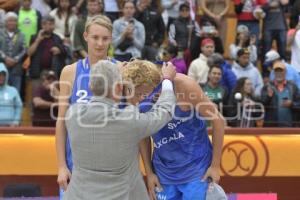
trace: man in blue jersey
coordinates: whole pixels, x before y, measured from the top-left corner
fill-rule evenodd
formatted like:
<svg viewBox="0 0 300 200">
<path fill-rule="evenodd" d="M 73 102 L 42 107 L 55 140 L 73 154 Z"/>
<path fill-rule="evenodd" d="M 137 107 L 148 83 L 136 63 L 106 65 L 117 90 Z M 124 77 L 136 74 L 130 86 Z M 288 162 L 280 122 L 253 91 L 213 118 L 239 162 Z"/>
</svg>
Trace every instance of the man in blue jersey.
<svg viewBox="0 0 300 200">
<path fill-rule="evenodd" d="M 144 162 L 145 168 L 147 175 L 147 182 L 150 196 L 152 199 L 165 200 L 204 200 L 206 197 L 206 192 L 208 188 L 210 179 L 214 182 L 218 182 L 220 178 L 219 172 L 224 132 L 224 119 L 210 100 L 206 97 L 201 89 L 195 81 L 188 77 L 182 74 L 177 74 L 174 80 L 174 86 L 177 97 L 177 105 L 175 108 L 175 115 L 171 121 L 156 134 L 152 137 L 154 149 L 151 163 L 151 151 L 150 138 L 141 142 L 140 149 Z M 135 90 L 135 96 L 127 100 L 134 104 L 139 103 L 141 113 L 150 110 L 161 88 L 161 77 L 154 76 L 156 69 L 146 61 L 134 61 L 127 64 L 127 66 L 123 71 L 123 78 L 127 81 L 131 82 L 137 87 L 126 89 L 127 95 L 131 95 L 131 90 Z M 213 128 L 212 145 L 209 139 L 206 128 L 205 119 L 211 119 Z"/>
<path fill-rule="evenodd" d="M 112 25 L 110 21 L 107 17 L 100 15 L 92 17 L 88 20 L 85 26 L 84 38 L 88 46 L 88 58 L 79 61 L 63 68 L 60 79 L 59 109 L 56 127 L 56 146 L 58 162 L 58 177 L 57 181 L 61 189 L 66 190 L 69 181 L 71 177 L 71 173 L 73 165 L 71 151 L 65 125 L 65 114 L 70 104 L 73 104 L 78 102 L 86 104 L 91 96 L 91 92 L 89 88 L 89 80 L 90 66 L 101 60 L 107 59 L 107 54 L 112 38 Z"/>
</svg>

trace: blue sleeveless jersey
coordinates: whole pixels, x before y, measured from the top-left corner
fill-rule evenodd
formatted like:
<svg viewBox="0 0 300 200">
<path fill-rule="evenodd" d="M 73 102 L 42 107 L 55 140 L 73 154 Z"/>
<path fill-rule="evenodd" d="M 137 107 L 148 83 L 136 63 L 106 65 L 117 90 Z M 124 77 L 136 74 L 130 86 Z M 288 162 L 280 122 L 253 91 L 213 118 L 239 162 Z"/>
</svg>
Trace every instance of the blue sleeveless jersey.
<svg viewBox="0 0 300 200">
<path fill-rule="evenodd" d="M 79 60 L 76 65 L 76 72 L 71 95 L 69 101 L 70 105 L 74 104 L 75 103 L 88 103 L 92 95 L 92 94 L 89 88 L 89 87 L 90 65 L 88 59 L 82 59 L 84 60 Z M 66 156 L 67 166 L 71 171 L 73 167 L 72 154 L 71 150 L 70 145 L 69 137 L 67 135 L 66 146 Z M 111 62 L 116 63 L 116 59 L 111 59 Z"/>
<path fill-rule="evenodd" d="M 212 146 L 208 136 L 205 120 L 194 110 L 186 111 L 181 110 L 179 106 L 175 106 L 175 114 L 172 120 L 157 133 L 152 136 L 154 144 L 153 160 L 152 161 L 155 172 L 158 176 L 161 183 L 164 184 L 181 184 L 190 182 L 202 178 L 211 163 L 212 157 Z M 139 107 L 141 112 L 146 112 L 150 110 L 152 106 L 149 106 L 149 103 L 153 103 L 153 98 L 157 92 L 159 92 L 161 88 L 161 83 L 149 96 L 140 103 Z"/>
<path fill-rule="evenodd" d="M 71 95 L 69 101 L 70 105 L 77 103 L 88 103 L 89 100 L 92 95 L 92 94 L 89 88 L 89 80 L 90 68 L 89 63 L 87 59 L 82 59 L 84 60 L 79 60 L 76 65 L 76 72 Z M 71 148 L 70 147 L 70 143 L 68 135 L 67 134 L 66 147 L 66 158 L 67 166 L 72 172 L 73 165 Z"/>
</svg>

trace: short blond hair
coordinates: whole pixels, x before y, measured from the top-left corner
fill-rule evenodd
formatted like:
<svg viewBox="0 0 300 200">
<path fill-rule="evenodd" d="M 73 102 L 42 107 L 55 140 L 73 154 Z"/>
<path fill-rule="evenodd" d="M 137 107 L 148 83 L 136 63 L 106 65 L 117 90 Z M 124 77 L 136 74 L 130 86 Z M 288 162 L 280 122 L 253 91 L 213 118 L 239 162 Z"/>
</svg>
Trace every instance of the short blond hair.
<svg viewBox="0 0 300 200">
<path fill-rule="evenodd" d="M 126 65 L 125 69 L 122 70 L 122 75 L 124 82 L 132 83 L 134 87 L 138 87 L 144 85 L 155 87 L 160 83 L 161 79 L 161 73 L 160 71 L 155 64 L 145 60 L 135 60 L 130 62 Z"/>
<path fill-rule="evenodd" d="M 107 17 L 103 15 L 97 15 L 87 20 L 85 26 L 85 31 L 88 32 L 89 27 L 94 24 L 96 24 L 106 28 L 111 32 L 112 32 L 112 27 L 113 29 L 112 25 L 111 20 Z"/>
</svg>

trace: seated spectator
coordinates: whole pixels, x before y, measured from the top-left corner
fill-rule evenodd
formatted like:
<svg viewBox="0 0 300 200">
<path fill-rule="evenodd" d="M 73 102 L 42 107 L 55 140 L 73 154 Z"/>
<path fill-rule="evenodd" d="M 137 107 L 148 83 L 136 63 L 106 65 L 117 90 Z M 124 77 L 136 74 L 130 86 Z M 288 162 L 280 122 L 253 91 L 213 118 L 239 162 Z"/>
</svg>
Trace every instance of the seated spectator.
<svg viewBox="0 0 300 200">
<path fill-rule="evenodd" d="M 297 87 L 293 82 L 286 80 L 286 66 L 283 62 L 279 61 L 274 61 L 273 67 L 275 74 L 275 79 L 268 84 L 263 87 L 261 95 L 261 100 L 265 107 L 266 112 L 265 117 L 264 126 L 269 127 L 291 127 L 293 122 L 293 108 L 299 107 L 300 102 L 299 97 L 299 91 Z"/>
<path fill-rule="evenodd" d="M 30 44 L 30 41 L 32 36 L 36 35 L 41 28 L 41 23 L 42 17 L 40 12 L 32 8 L 31 9 L 32 1 L 33 0 L 21 0 L 21 7 L 18 12 L 18 27 L 21 32 L 25 35 L 26 46 L 27 48 Z"/>
<path fill-rule="evenodd" d="M 250 61 L 250 51 L 249 53 L 248 49 L 240 49 L 237 53 L 237 59 L 233 64 L 232 69 L 237 78 L 245 77 L 249 78 L 253 86 L 254 92 L 255 95 L 258 96 L 260 95 L 262 87 L 263 87 L 263 80 L 261 75 L 259 71 Z"/>
<path fill-rule="evenodd" d="M 55 119 L 57 115 L 57 104 L 56 106 L 57 101 L 56 97 L 58 97 L 58 93 L 59 93 L 58 89 L 55 84 L 55 82 L 57 78 L 54 71 L 43 71 L 41 75 L 41 80 L 42 84 L 37 88 L 36 89 L 33 94 L 33 107 L 32 126 L 36 126 L 55 127 L 56 121 Z"/>
<path fill-rule="evenodd" d="M 190 48 L 191 50 L 191 54 L 192 60 L 196 59 L 199 55 L 201 52 L 201 48 L 199 48 L 199 44 L 201 44 L 202 40 L 207 39 L 205 38 L 210 38 L 214 41 L 215 47 L 215 52 L 220 54 L 223 55 L 224 51 L 223 42 L 221 38 L 217 29 L 217 24 L 212 20 L 206 16 L 203 16 L 201 19 L 200 24 L 200 28 L 201 32 L 200 37 L 196 37 L 194 38 Z"/>
<path fill-rule="evenodd" d="M 227 89 L 220 84 L 220 81 L 222 77 L 222 67 L 219 65 L 214 65 L 209 68 L 208 79 L 207 83 L 201 86 L 206 96 L 214 103 L 215 103 L 221 113 L 223 113 L 224 104 L 225 106 L 227 103 L 228 93 Z"/>
<path fill-rule="evenodd" d="M 83 35 L 85 28 L 85 24 L 88 18 L 91 18 L 96 15 L 103 13 L 103 2 L 100 0 L 86 0 L 87 2 L 86 6 L 87 8 L 87 16 L 83 16 L 76 21 L 74 32 L 75 33 L 71 34 L 75 36 L 72 39 L 73 45 L 73 50 L 76 55 L 76 57 L 81 58 L 86 58 L 87 56 L 87 44 L 83 36 Z"/>
<path fill-rule="evenodd" d="M 252 83 L 250 79 L 245 77 L 243 77 L 237 80 L 237 84 L 230 96 L 228 105 L 226 109 L 227 111 L 226 113 L 229 125 L 231 126 L 238 127 L 255 127 L 256 125 L 256 120 L 261 120 L 263 115 L 263 106 L 259 103 L 258 99 L 259 98 L 255 96 L 253 89 Z"/>
<path fill-rule="evenodd" d="M 244 25 L 239 25 L 237 28 L 237 32 L 235 40 L 235 43 L 230 45 L 229 49 L 230 51 L 230 55 L 231 59 L 236 60 L 238 50 L 243 49 L 241 48 L 246 48 L 249 50 L 250 54 L 250 62 L 254 63 L 255 64 L 257 60 L 257 53 L 256 40 L 256 36 L 254 35 L 250 35 L 248 27 Z"/>
<path fill-rule="evenodd" d="M 214 53 L 209 57 L 207 61 L 207 65 L 210 67 L 217 65 L 222 67 L 222 74 L 220 82 L 220 84 L 228 90 L 228 93 L 231 93 L 236 84 L 237 79 L 231 68 L 231 65 L 224 59 L 222 55 L 218 53 Z"/>
<path fill-rule="evenodd" d="M 178 55 L 178 47 L 175 46 L 171 44 L 168 45 L 168 46 L 163 49 L 159 56 L 161 61 L 167 62 L 170 61 L 176 68 L 177 73 L 181 73 L 185 74 L 187 73 L 187 69 L 186 64 L 183 58 L 180 58 Z"/>
<path fill-rule="evenodd" d="M 62 40 L 67 52 L 67 57 L 66 64 L 71 64 L 73 55 L 72 56 L 71 41 L 71 37 L 73 40 L 74 34 L 74 30 L 77 17 L 76 15 L 72 13 L 70 0 L 60 0 L 58 3 L 58 7 L 51 11 L 50 14 L 55 20 L 55 26 L 54 33 L 58 35 Z"/>
<path fill-rule="evenodd" d="M 25 36 L 18 30 L 17 25 L 18 16 L 13 12 L 8 12 L 5 16 L 5 29 L 0 31 L 0 62 L 3 62 L 7 68 L 9 73 L 8 84 L 15 87 L 20 94 L 21 90 L 22 76 L 23 72 L 22 65 L 24 57 L 26 53 L 26 47 Z"/>
<path fill-rule="evenodd" d="M 44 16 L 42 22 L 42 28 L 39 32 L 37 36 L 33 36 L 31 40 L 31 44 L 29 48 L 27 53 L 31 58 L 31 62 L 29 70 L 29 75 L 32 80 L 33 89 L 40 84 L 40 75 L 43 70 L 51 70 L 55 71 L 56 75 L 59 76 L 62 69 L 65 64 L 64 62 L 66 57 L 66 52 L 62 41 L 59 36 L 53 33 L 55 25 L 55 21 L 53 17 L 49 16 Z"/>
<path fill-rule="evenodd" d="M 18 126 L 20 123 L 22 111 L 22 102 L 20 96 L 18 92 L 15 88 L 8 85 L 7 84 L 9 77 L 8 71 L 7 70 L 3 63 L 0 63 L 0 111 L 1 109 L 0 116 L 0 126 Z"/>
<path fill-rule="evenodd" d="M 207 82 L 207 79 L 209 68 L 207 64 L 207 61 L 210 56 L 214 53 L 215 45 L 213 40 L 209 38 L 205 38 L 207 39 L 202 40 L 201 44 L 201 48 L 202 54 L 201 52 L 198 59 L 193 60 L 189 68 L 188 72 L 188 76 L 189 76 L 194 79 L 197 83 L 203 84 Z"/>
<path fill-rule="evenodd" d="M 114 56 L 117 60 L 124 61 L 128 61 L 132 58 L 141 58 L 142 54 L 142 49 L 144 48 L 145 40 L 145 29 L 143 24 L 134 18 L 135 8 L 133 1 L 124 1 L 122 9 L 123 15 L 124 16 L 113 22 L 112 43 L 115 49 Z"/>
<path fill-rule="evenodd" d="M 179 8 L 180 14 L 178 18 L 170 25 L 169 36 L 169 42 L 178 47 L 178 50 L 184 54 L 184 58 L 187 65 L 189 65 L 192 60 L 192 49 L 190 49 L 195 40 L 200 37 L 200 29 L 198 23 L 195 21 L 191 20 L 190 15 L 190 7 L 188 3 L 182 3 Z M 199 51 L 198 50 L 198 55 L 195 57 L 199 56 Z M 199 46 L 196 47 L 199 49 Z M 196 43 L 199 44 L 201 43 Z"/>
<path fill-rule="evenodd" d="M 265 58 L 264 68 L 270 71 L 270 73 L 269 77 L 272 82 L 275 78 L 275 74 L 273 68 L 274 61 L 275 62 L 277 61 L 281 61 L 285 64 L 285 78 L 286 80 L 294 82 L 297 86 L 299 90 L 300 88 L 300 76 L 296 69 L 294 67 L 287 63 L 283 60 L 281 60 L 280 56 L 278 52 L 274 50 L 270 50 L 270 51 L 266 53 Z"/>
<path fill-rule="evenodd" d="M 137 4 L 137 9 L 135 14 L 135 18 L 144 24 L 146 36 L 145 39 L 145 45 L 142 52 L 142 58 L 147 60 L 154 61 L 158 53 L 159 48 L 163 42 L 165 33 L 165 26 L 162 17 L 157 8 L 153 5 L 151 0 L 140 0 Z"/>
<path fill-rule="evenodd" d="M 70 0 L 60 0 L 58 4 L 58 7 L 51 11 L 50 14 L 55 20 L 55 26 L 54 33 L 58 35 L 64 42 L 64 44 L 68 44 L 68 47 L 71 43 L 70 39 L 74 37 L 73 36 L 75 25 L 77 18 L 77 16 L 72 13 Z"/>
</svg>

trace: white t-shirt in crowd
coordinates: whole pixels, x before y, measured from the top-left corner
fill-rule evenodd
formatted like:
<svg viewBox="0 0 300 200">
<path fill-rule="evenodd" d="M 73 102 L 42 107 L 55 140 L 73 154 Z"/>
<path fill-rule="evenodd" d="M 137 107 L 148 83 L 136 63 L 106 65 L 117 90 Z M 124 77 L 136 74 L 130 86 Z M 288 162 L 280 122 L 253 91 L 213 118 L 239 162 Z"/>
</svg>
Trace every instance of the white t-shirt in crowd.
<svg viewBox="0 0 300 200">
<path fill-rule="evenodd" d="M 104 11 L 107 12 L 119 12 L 118 3 L 117 5 L 117 0 L 104 0 L 104 7 L 105 5 Z"/>
</svg>

